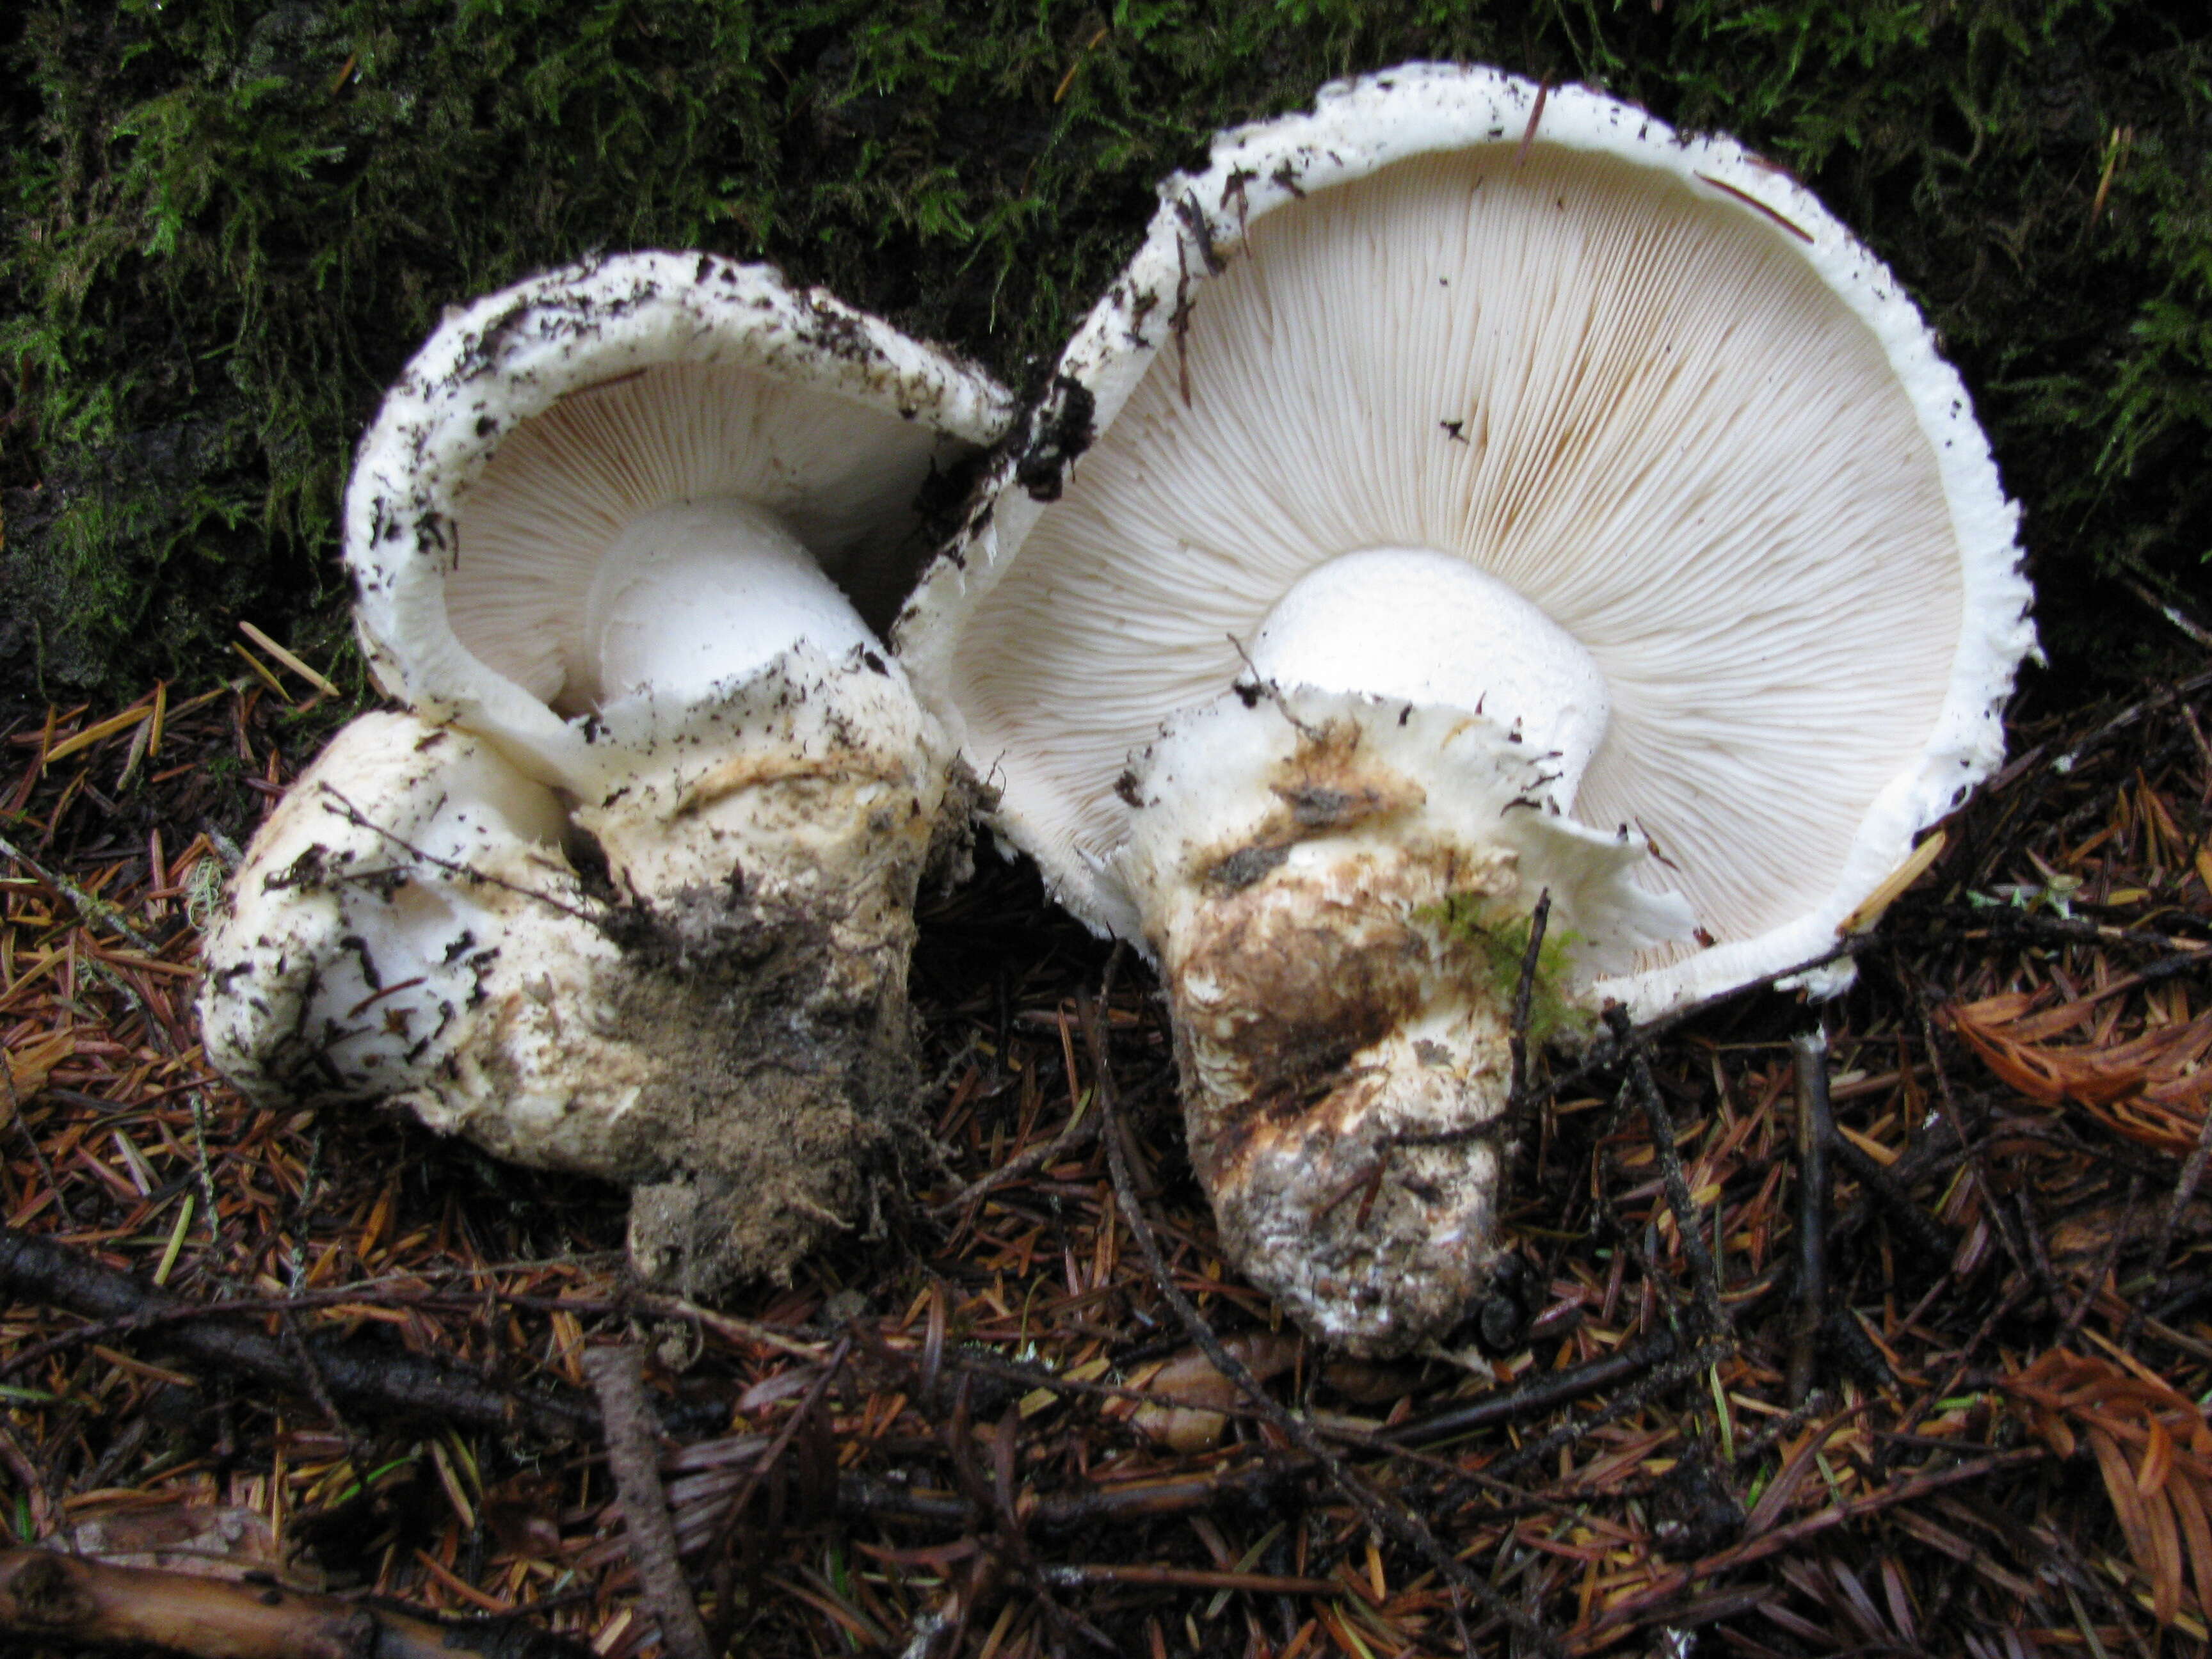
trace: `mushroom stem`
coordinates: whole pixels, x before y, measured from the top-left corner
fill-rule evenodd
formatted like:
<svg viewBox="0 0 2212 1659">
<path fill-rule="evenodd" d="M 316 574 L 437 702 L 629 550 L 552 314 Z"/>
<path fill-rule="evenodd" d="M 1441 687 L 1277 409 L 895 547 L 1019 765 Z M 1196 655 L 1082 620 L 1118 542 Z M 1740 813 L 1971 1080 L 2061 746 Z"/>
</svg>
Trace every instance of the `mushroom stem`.
<svg viewBox="0 0 2212 1659">
<path fill-rule="evenodd" d="M 597 660 L 596 685 L 568 688 L 562 702 L 573 702 L 582 691 L 594 708 L 630 696 L 651 696 L 692 703 L 721 685 L 752 677 L 784 652 L 804 641 L 833 658 L 872 643 L 872 636 L 853 605 L 782 520 L 763 507 L 734 498 L 685 502 L 646 514 L 630 523 L 607 550 L 586 601 L 585 635 Z"/>
<path fill-rule="evenodd" d="M 1584 646 L 1528 599 L 1462 557 L 1425 549 L 1386 547 L 1347 553 L 1321 565 L 1291 586 L 1269 612 L 1251 645 L 1253 671 L 1276 684 L 1466 709 L 1482 714 L 1547 763 L 1544 793 L 1560 811 L 1571 807 L 1582 775 L 1603 740 L 1611 712 L 1605 676 Z"/>
<path fill-rule="evenodd" d="M 1302 687 L 1246 686 L 1178 720 L 1135 767 L 1136 809 L 1120 866 L 1170 993 L 1192 1157 L 1237 1265 L 1320 1335 L 1360 1353 L 1399 1353 L 1455 1324 L 1481 1290 L 1495 1243 L 1495 1209 L 1509 1128 L 1513 1015 L 1533 902 L 1549 890 L 1559 920 L 1553 939 L 1577 934 L 1571 968 L 1554 951 L 1543 957 L 1537 993 L 1556 1010 L 1571 995 L 1559 980 L 1686 928 L 1684 907 L 1630 884 L 1645 847 L 1582 827 L 1545 800 L 1552 760 L 1472 711 Z"/>
</svg>

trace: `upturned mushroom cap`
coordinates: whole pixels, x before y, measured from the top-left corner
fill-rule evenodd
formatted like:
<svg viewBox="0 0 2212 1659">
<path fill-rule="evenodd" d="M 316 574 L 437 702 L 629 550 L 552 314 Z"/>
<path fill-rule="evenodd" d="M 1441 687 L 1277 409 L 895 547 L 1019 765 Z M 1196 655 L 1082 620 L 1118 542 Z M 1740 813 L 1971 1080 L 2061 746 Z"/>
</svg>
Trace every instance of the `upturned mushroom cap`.
<svg viewBox="0 0 2212 1659">
<path fill-rule="evenodd" d="M 1682 138 L 1643 112 L 1577 87 L 1546 90 L 1492 70 L 1418 64 L 1325 88 L 1313 112 L 1223 134 L 1205 171 L 1170 179 L 1146 243 L 1063 355 L 1052 390 L 900 622 L 900 647 L 922 696 L 1000 794 L 994 823 L 1091 925 L 1144 944 L 1170 981 L 1195 1156 L 1240 1266 L 1322 1333 L 1354 1346 L 1400 1349 L 1440 1328 L 1478 1274 L 1498 1160 L 1480 1133 L 1461 1142 L 1455 1217 L 1425 1243 L 1419 1189 L 1444 1176 L 1375 1157 L 1407 1101 L 1472 1133 L 1493 1124 L 1504 1100 L 1495 1006 L 1458 1012 L 1428 877 L 1376 887 L 1371 874 L 1396 828 L 1309 837 L 1233 900 L 1204 874 L 1237 841 L 1164 829 L 1296 805 L 1285 775 L 1206 763 L 1164 787 L 1158 756 L 1243 703 L 1286 745 L 1349 724 L 1364 762 L 1401 775 L 1419 799 L 1506 798 L 1486 825 L 1455 830 L 1446 880 L 1525 908 L 1550 890 L 1553 927 L 1582 935 L 1568 988 L 1648 1015 L 1817 957 L 1932 823 L 2000 758 L 2002 708 L 2032 635 L 2009 505 L 1961 386 L 1894 278 L 1796 183 L 1724 138 Z M 1287 881 L 1334 895 L 1334 938 L 1374 936 L 1332 970 L 1339 1002 L 1380 963 L 1420 963 L 1386 1018 L 1276 1033 L 1304 1069 L 1295 1085 L 1250 1088 L 1233 1032 L 1294 998 L 1261 984 L 1204 1019 L 1237 951 L 1194 970 L 1194 945 Z M 1214 1158 L 1222 1123 L 1255 1140 L 1381 1183 L 1347 1201 Z M 1408 1035 L 1448 1014 L 1466 1031 L 1438 1086 Z M 1578 882 L 1560 854 L 1591 836 L 1619 852 L 1603 883 Z M 1384 707 L 1431 726 L 1425 758 L 1377 713 Z M 1521 842 L 1514 818 L 1568 818 L 1564 841 Z M 1445 743 L 1473 720 L 1488 739 Z"/>
<path fill-rule="evenodd" d="M 1682 137 L 1643 112 L 1577 87 L 1540 88 L 1492 69 L 1418 64 L 1324 88 L 1314 112 L 1222 134 L 1204 171 L 1169 179 L 1145 246 L 1073 338 L 1027 438 L 982 488 L 970 531 L 918 592 L 900 626 L 901 650 L 926 699 L 1003 792 L 995 822 L 1042 866 L 1056 895 L 1095 927 L 1135 935 L 1135 908 L 1109 866 L 1128 826 L 1114 781 L 1165 720 L 1225 686 L 1269 611 L 1297 580 L 1342 554 L 1395 546 L 1459 557 L 1509 585 L 1583 645 L 1604 674 L 1613 711 L 1575 809 L 1590 824 L 1642 826 L 1666 860 L 1640 880 L 1683 895 L 1713 943 L 1660 945 L 1596 988 L 1648 1014 L 1808 960 L 2002 754 L 2001 709 L 2033 635 L 2008 503 L 1963 387 L 1897 279 L 1793 179 L 1724 137 Z"/>
<path fill-rule="evenodd" d="M 410 363 L 363 441 L 347 499 L 347 556 L 357 586 L 356 623 L 386 686 L 417 709 L 486 735 L 528 772 L 575 795 L 586 813 L 623 801 L 606 852 L 617 876 L 650 899 L 665 877 L 729 867 L 711 825 L 639 811 L 639 778 L 658 778 L 653 798 L 674 813 L 703 778 L 761 745 L 748 721 L 791 700 L 851 701 L 845 724 L 865 723 L 903 678 L 869 632 L 896 603 L 922 550 L 916 501 L 933 474 L 998 434 L 1010 405 L 988 377 L 816 290 L 792 290 L 773 270 L 686 253 L 613 255 L 532 278 L 452 315 Z M 926 732 L 911 769 L 922 794 L 945 765 L 940 744 Z M 783 653 L 804 643 L 817 660 L 783 664 Z"/>
<path fill-rule="evenodd" d="M 347 496 L 346 556 L 357 586 L 356 622 L 386 689 L 424 710 L 453 714 L 551 781 L 575 788 L 618 766 L 605 704 L 637 694 L 652 680 L 604 684 L 592 624 L 608 617 L 607 553 L 648 514 L 711 502 L 734 501 L 766 518 L 879 624 L 896 605 L 922 553 L 915 502 L 932 473 L 996 438 L 1008 420 L 1010 400 L 985 374 L 816 289 L 792 289 L 771 267 L 738 265 L 712 255 L 654 252 L 611 256 L 544 273 L 452 313 L 395 384 L 362 445 Z M 713 566 L 701 558 L 697 589 L 715 600 L 743 598 Z M 856 635 L 816 641 L 842 651 Z"/>
</svg>

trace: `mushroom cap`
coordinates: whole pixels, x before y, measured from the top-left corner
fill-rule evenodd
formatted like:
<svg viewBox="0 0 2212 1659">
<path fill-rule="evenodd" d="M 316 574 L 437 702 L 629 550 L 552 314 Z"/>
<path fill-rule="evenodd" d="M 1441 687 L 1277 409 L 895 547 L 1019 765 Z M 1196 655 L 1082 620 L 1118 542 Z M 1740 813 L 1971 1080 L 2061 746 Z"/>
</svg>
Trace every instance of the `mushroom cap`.
<svg viewBox="0 0 2212 1659">
<path fill-rule="evenodd" d="M 612 769 L 605 751 L 662 740 L 683 711 L 672 698 L 624 732 L 599 724 L 587 626 L 602 554 L 640 517 L 687 504 L 726 500 L 771 514 L 878 623 L 892 610 L 921 552 L 915 501 L 934 467 L 996 437 L 1007 418 L 1008 398 L 987 375 L 816 289 L 793 289 L 775 270 L 704 254 L 647 252 L 607 256 L 538 275 L 450 314 L 408 366 L 362 442 L 347 495 L 345 555 L 356 584 L 356 625 L 382 684 L 413 706 L 488 735 L 538 777 L 571 787 L 604 787 Z"/>
<path fill-rule="evenodd" d="M 1000 796 L 996 826 L 1039 861 L 1055 895 L 1095 927 L 1139 939 L 1138 908 L 1114 865 L 1131 810 L 1115 789 L 1128 760 L 1170 717 L 1229 685 L 1263 619 L 1294 584 L 1343 554 L 1423 548 L 1466 560 L 1513 587 L 1583 646 L 1604 673 L 1613 719 L 1574 809 L 1596 828 L 1639 827 L 1660 857 L 1638 879 L 1686 898 L 1713 945 L 1656 945 L 1593 989 L 1650 1013 L 1776 972 L 1830 949 L 1838 927 L 2002 754 L 2001 709 L 2032 637 L 2015 520 L 1964 389 L 1897 279 L 1792 179 L 1723 137 L 1683 137 L 1636 108 L 1577 87 L 1547 89 L 1488 68 L 1418 64 L 1323 88 L 1314 112 L 1223 133 L 1204 172 L 1170 178 L 1145 245 L 1064 353 L 1049 396 L 981 491 L 967 531 L 910 601 L 897 636 L 917 689 Z"/>
</svg>

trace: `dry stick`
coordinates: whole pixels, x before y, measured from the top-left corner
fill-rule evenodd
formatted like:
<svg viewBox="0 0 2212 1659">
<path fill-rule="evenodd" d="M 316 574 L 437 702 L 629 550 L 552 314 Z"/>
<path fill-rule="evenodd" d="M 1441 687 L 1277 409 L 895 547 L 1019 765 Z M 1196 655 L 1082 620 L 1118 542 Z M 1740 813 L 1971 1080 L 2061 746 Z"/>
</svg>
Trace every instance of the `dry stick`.
<svg viewBox="0 0 2212 1659">
<path fill-rule="evenodd" d="M 1507 1104 L 1509 1115 L 1520 1112 L 1526 1095 L 1528 1049 L 1527 1037 L 1531 1015 L 1534 988 L 1540 962 L 1540 954 L 1552 902 L 1549 888 L 1542 890 L 1530 915 L 1529 936 L 1520 969 L 1513 1009 L 1510 1037 L 1510 1082 Z"/>
<path fill-rule="evenodd" d="M 2212 686 L 2212 672 L 2206 672 L 2168 686 L 2124 708 L 2102 726 L 2047 763 L 2051 767 L 2069 769 L 2090 750 L 2100 746 L 2125 727 L 2201 690 Z"/>
<path fill-rule="evenodd" d="M 1522 1469 L 1545 1462 L 1559 1449 L 1580 1440 L 1600 1427 L 1650 1405 L 1653 1400 L 1727 1357 L 1732 1349 L 1726 1342 L 1709 1340 L 1674 1358 L 1660 1361 L 1636 1387 L 1627 1389 L 1601 1409 L 1575 1419 L 1489 1465 L 1486 1473 L 1501 1480 Z"/>
<path fill-rule="evenodd" d="M 7 1114 L 28 1146 L 64 1221 L 72 1230 L 79 1225 L 78 1218 L 69 1201 L 67 1193 L 22 1109 L 27 1101 L 18 1091 L 5 1057 L 0 1057 L 0 1084 L 4 1084 Z"/>
<path fill-rule="evenodd" d="M 1022 1518 L 1029 1527 L 1046 1533 L 1062 1533 L 1109 1523 L 1133 1524 L 1220 1505 L 1246 1505 L 1310 1474 L 1312 1467 L 1303 1459 L 1170 1480 L 1043 1495 Z M 839 1476 L 836 1502 L 840 1516 L 911 1520 L 973 1529 L 989 1519 L 989 1512 L 965 1497 L 921 1492 L 910 1486 L 848 1472 Z"/>
<path fill-rule="evenodd" d="M 768 1471 L 779 1462 L 802 1425 L 815 1410 L 842 1365 L 850 1350 L 851 1339 L 842 1337 L 776 1436 L 753 1464 L 727 1510 L 733 1522 L 739 1521 Z"/>
<path fill-rule="evenodd" d="M 2106 1279 L 2112 1274 L 2130 1228 L 2126 1225 L 2114 1227 L 2106 1241 L 2076 1301 L 2065 1317 L 2051 1346 L 2056 1349 L 2069 1343 L 2094 1304 Z M 2142 1196 L 2142 1177 L 2131 1175 L 2124 1212 L 2131 1223 Z M 2032 1235 L 2039 1255 L 2041 1252 L 2041 1239 Z"/>
<path fill-rule="evenodd" d="M 298 1291 L 275 1297 L 240 1297 L 216 1302 L 149 1306 L 117 1317 L 96 1321 L 54 1334 L 0 1360 L 0 1382 L 69 1348 L 167 1326 L 206 1320 L 242 1318 L 261 1314 L 289 1315 L 339 1304 L 369 1303 L 382 1306 L 441 1307 L 452 1300 L 432 1292 L 379 1291 L 383 1285 L 404 1276 L 393 1274 L 338 1287 Z M 601 1304 L 578 1303 L 579 1312 L 617 1311 L 617 1304 L 611 1299 Z M 511 1295 L 500 1299 L 531 1307 L 532 1304 Z"/>
<path fill-rule="evenodd" d="M 1826 1033 L 1818 1025 L 1791 1038 L 1796 1080 L 1796 1140 L 1801 1186 L 1798 1222 L 1796 1310 L 1787 1364 L 1787 1400 L 1791 1406 L 1802 1405 L 1810 1393 L 1827 1290 L 1826 1249 L 1831 1196 L 1830 1143 L 1836 1138 L 1829 1097 Z"/>
<path fill-rule="evenodd" d="M 590 1648 L 507 1618 L 445 1623 L 384 1605 L 183 1573 L 104 1565 L 40 1549 L 0 1549 L 0 1632 L 44 1644 L 156 1646 L 204 1659 L 443 1659 L 465 1652 L 486 1659 L 589 1659 Z"/>
<path fill-rule="evenodd" d="M 2188 964 L 2212 967 L 2212 948 L 2203 940 L 2138 927 L 2125 927 L 2077 918 L 2045 915 L 2010 908 L 1978 908 L 1962 902 L 1938 907 L 1938 913 L 1964 923 L 1966 934 L 1984 933 L 2024 937 L 2060 942 L 2128 945 L 2165 951 L 2178 965 L 2161 973 L 2162 977 Z M 2146 974 L 2160 967 L 2154 963 Z"/>
<path fill-rule="evenodd" d="M 1847 1139 L 1838 1134 L 1829 1139 L 1828 1152 L 1906 1235 L 1911 1243 L 1930 1260 L 1948 1263 L 1955 1255 L 1959 1241 L 1953 1231 L 1911 1197 L 1896 1176 Z"/>
<path fill-rule="evenodd" d="M 1951 1371 L 1942 1382 L 1926 1389 L 1895 1419 L 1897 1427 L 1890 1432 L 1911 1434 L 1940 1401 L 1948 1398 L 1968 1375 L 1978 1349 L 2027 1293 L 2024 1279 L 2005 1292 L 1958 1352 Z M 1871 1460 L 1877 1471 L 1886 1471 L 1891 1461 L 1892 1444 L 1877 1446 Z"/>
<path fill-rule="evenodd" d="M 1346 1586 L 1339 1580 L 1273 1575 L 1224 1570 L 1189 1569 L 1155 1564 L 1076 1565 L 1049 1565 L 1042 1570 L 1044 1580 L 1060 1588 L 1079 1588 L 1097 1584 L 1138 1584 L 1243 1591 L 1255 1594 L 1301 1595 L 1334 1598 L 1342 1595 Z"/>
<path fill-rule="evenodd" d="M 386 1343 L 366 1339 L 303 1338 L 332 1401 L 388 1410 L 408 1410 L 471 1426 L 503 1430 L 520 1427 L 556 1437 L 573 1435 L 593 1417 L 588 1407 L 542 1391 L 505 1393 L 470 1375 Z M 43 1238 L 0 1226 L 0 1289 L 98 1319 L 179 1319 L 192 1305 Z M 216 1370 L 254 1376 L 308 1390 L 308 1378 L 278 1340 L 212 1318 L 228 1312 L 218 1304 L 206 1323 L 177 1323 L 164 1339 L 172 1348 Z"/>
<path fill-rule="evenodd" d="M 1630 1028 L 1626 1047 L 1619 1033 L 1591 1042 L 1581 1060 L 1528 1092 L 1528 1105 L 1545 1104 L 1594 1076 L 1620 1066 L 1627 1048 L 1645 1043 L 1710 1012 L 1790 979 L 1869 951 L 1881 942 L 1880 935 L 1869 932 L 1841 939 L 1819 954 L 1778 969 L 1747 984 L 1708 996 Z M 1494 1133 L 1494 1126 L 1487 1125 L 1396 1135 L 1388 1144 L 1395 1146 L 1452 1145 Z"/>
<path fill-rule="evenodd" d="M 1419 1554 L 1454 1589 L 1453 1610 L 1466 1653 L 1473 1659 L 1476 1650 L 1461 1608 L 1462 1594 L 1470 1595 L 1492 1616 L 1504 1620 L 1547 1655 L 1561 1652 L 1551 1633 L 1465 1567 L 1413 1511 L 1389 1504 L 1356 1475 L 1304 1419 L 1285 1410 L 1269 1395 L 1243 1362 L 1226 1347 L 1176 1283 L 1144 1213 L 1131 1174 L 1110 1074 L 1101 1002 L 1080 1006 L 1085 1034 L 1093 1062 L 1095 1089 L 1110 1172 L 1122 1218 L 1146 1259 L 1156 1285 L 1174 1310 L 1191 1338 L 1220 1373 L 1236 1383 L 1272 1425 L 1316 1465 L 1373 1527 Z"/>
<path fill-rule="evenodd" d="M 58 872 L 50 869 L 0 835 L 0 853 L 19 863 L 71 905 L 85 925 L 108 928 L 119 934 L 149 957 L 159 957 L 161 951 L 131 924 L 118 906 L 91 895 Z"/>
<path fill-rule="evenodd" d="M 951 1197 L 930 1206 L 932 1215 L 942 1215 L 963 1209 L 990 1193 L 1088 1146 L 1098 1133 L 1098 1115 L 1086 1111 L 1082 1118 L 1048 1140 L 1026 1151 L 975 1180 Z"/>
<path fill-rule="evenodd" d="M 643 1396 L 641 1351 L 628 1345 L 588 1350 L 580 1362 L 600 1402 L 609 1462 L 619 1496 L 630 1558 L 639 1574 L 643 1598 L 659 1626 L 664 1650 L 673 1659 L 714 1659 L 714 1651 L 678 1560 L 673 1528 L 659 1472 L 658 1425 Z"/>
<path fill-rule="evenodd" d="M 1383 1438 L 1407 1444 L 1420 1444 L 1466 1434 L 1494 1425 L 1544 1413 L 1674 1358 L 1680 1345 L 1673 1333 L 1662 1331 L 1652 1339 L 1609 1356 L 1584 1363 L 1561 1372 L 1543 1374 L 1529 1382 L 1473 1403 L 1386 1431 Z"/>
<path fill-rule="evenodd" d="M 28 1506 L 31 1536 L 42 1537 L 52 1530 L 52 1505 L 45 1488 L 51 1471 L 43 1471 L 4 1417 L 0 1417 L 0 1467 L 4 1467 L 14 1476 Z"/>
<path fill-rule="evenodd" d="M 1958 1142 L 1972 1182 L 1980 1197 L 1983 1212 L 2013 1264 L 2025 1277 L 2036 1278 L 2035 1267 L 2022 1241 L 2014 1236 L 2009 1218 L 1997 1200 L 1995 1186 L 1989 1177 L 1983 1145 L 1970 1136 L 1942 1058 L 1938 1038 L 1924 986 L 1916 981 L 1911 987 L 1922 1035 L 1943 1115 Z"/>
<path fill-rule="evenodd" d="M 550 896 L 431 853 L 368 817 L 342 793 L 326 782 L 318 787 L 342 809 L 339 816 L 351 826 L 364 829 L 392 843 L 409 856 L 466 881 L 494 886 L 539 902 L 572 918 L 604 930 L 607 921 L 604 915 L 571 905 Z M 373 872 L 354 878 L 366 882 L 378 879 L 380 872 Z"/>
<path fill-rule="evenodd" d="M 1615 1003 L 1606 1009 L 1605 1018 L 1627 1061 L 1628 1088 L 1635 1093 L 1644 1114 L 1663 1179 L 1664 1188 L 1690 1269 L 1703 1338 L 1724 1337 L 1733 1328 L 1721 1299 L 1717 1269 L 1705 1241 L 1701 1213 L 1692 1198 L 1675 1142 L 1674 1125 L 1653 1076 L 1644 1045 L 1631 1028 L 1626 1011 Z"/>
</svg>

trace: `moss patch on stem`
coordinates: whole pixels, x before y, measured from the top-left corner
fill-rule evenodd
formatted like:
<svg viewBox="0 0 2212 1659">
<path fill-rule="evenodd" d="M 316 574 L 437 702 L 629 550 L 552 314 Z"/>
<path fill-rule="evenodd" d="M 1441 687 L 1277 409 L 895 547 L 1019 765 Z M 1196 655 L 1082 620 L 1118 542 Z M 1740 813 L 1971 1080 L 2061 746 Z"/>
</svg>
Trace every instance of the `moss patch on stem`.
<svg viewBox="0 0 2212 1659">
<path fill-rule="evenodd" d="M 1480 893 L 1456 893 L 1438 904 L 1415 910 L 1414 920 L 1472 951 L 1497 1005 L 1510 1011 L 1517 1001 L 1534 923 L 1530 912 Z M 1571 994 L 1574 951 L 1581 939 L 1571 931 L 1548 928 L 1538 947 L 1536 969 L 1530 981 L 1529 1016 L 1526 1035 L 1532 1049 L 1540 1048 L 1557 1036 L 1585 1035 L 1594 1029 L 1595 1017 Z"/>
</svg>

